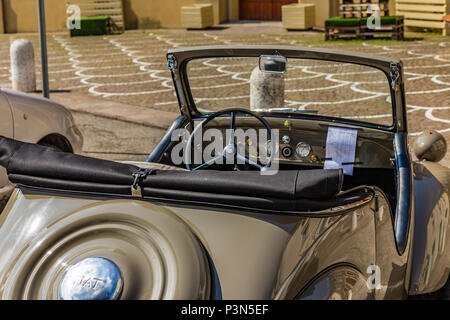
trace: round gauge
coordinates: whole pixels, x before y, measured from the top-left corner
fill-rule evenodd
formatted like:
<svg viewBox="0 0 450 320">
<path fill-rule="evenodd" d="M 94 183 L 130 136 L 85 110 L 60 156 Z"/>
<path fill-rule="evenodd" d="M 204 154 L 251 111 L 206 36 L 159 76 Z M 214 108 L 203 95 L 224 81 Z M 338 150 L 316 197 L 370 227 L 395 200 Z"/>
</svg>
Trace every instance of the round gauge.
<svg viewBox="0 0 450 320">
<path fill-rule="evenodd" d="M 303 142 L 299 142 L 296 147 L 296 154 L 300 157 L 307 157 L 311 152 L 311 146 L 308 144 Z"/>
</svg>

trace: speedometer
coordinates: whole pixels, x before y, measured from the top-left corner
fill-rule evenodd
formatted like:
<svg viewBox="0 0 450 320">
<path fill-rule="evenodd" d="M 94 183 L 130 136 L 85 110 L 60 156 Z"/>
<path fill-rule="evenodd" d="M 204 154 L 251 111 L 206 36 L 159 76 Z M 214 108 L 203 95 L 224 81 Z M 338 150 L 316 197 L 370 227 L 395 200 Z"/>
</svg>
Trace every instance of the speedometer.
<svg viewBox="0 0 450 320">
<path fill-rule="evenodd" d="M 311 146 L 308 144 L 304 142 L 299 142 L 296 147 L 296 154 L 300 157 L 307 157 L 311 152 Z"/>
</svg>

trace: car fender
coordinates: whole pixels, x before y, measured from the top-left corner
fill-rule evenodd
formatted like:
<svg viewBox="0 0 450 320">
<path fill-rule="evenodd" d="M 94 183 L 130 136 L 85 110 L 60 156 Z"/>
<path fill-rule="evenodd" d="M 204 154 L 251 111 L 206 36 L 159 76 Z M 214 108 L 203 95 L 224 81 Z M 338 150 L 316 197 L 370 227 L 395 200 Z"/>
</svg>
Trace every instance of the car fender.
<svg viewBox="0 0 450 320">
<path fill-rule="evenodd" d="M 172 284 L 165 292 L 175 294 L 162 297 L 176 299 L 269 299 L 277 272 L 281 254 L 289 237 L 289 230 L 299 218 L 289 215 L 233 212 L 206 208 L 166 205 L 162 202 L 151 202 L 127 199 L 115 199 L 93 196 L 33 189 L 22 187 L 16 189 L 0 217 L 0 250 L 2 254 L 0 261 L 0 286 L 9 290 L 0 293 L 0 298 L 11 298 L 16 287 L 22 299 L 30 299 L 43 292 L 50 292 L 43 285 L 50 283 L 58 284 L 57 272 L 46 272 L 52 268 L 57 271 L 60 266 L 59 261 L 69 264 L 80 261 L 71 259 L 73 252 L 80 258 L 98 256 L 110 258 L 120 266 L 128 262 L 118 260 L 117 254 L 126 255 L 129 250 L 123 250 L 123 246 L 109 245 L 111 234 L 122 238 L 123 231 L 117 229 L 133 228 L 139 236 L 133 237 L 138 240 L 146 233 L 157 246 L 169 242 L 172 248 L 158 254 L 154 260 L 161 261 L 160 255 L 165 259 L 166 268 L 177 269 L 177 275 L 167 273 L 165 278 L 154 274 L 153 279 Z M 16 285 L 16 281 L 36 284 L 43 289 L 38 292 L 26 292 Z M 141 287 L 151 282 L 151 271 L 144 277 L 132 277 Z M 87 229 L 100 231 L 85 237 L 76 237 Z M 175 250 L 179 253 L 174 260 L 165 257 Z M 58 245 L 72 238 L 78 239 L 67 246 Z M 63 250 L 58 252 L 48 248 L 55 245 Z M 28 272 L 32 269 L 39 271 L 43 277 L 34 277 L 38 272 Z M 37 261 L 40 257 L 47 261 L 46 266 Z M 124 275 L 124 281 L 129 284 L 130 274 Z M 170 219 L 170 230 L 162 223 Z M 87 242 L 94 240 L 100 245 L 92 245 Z M 44 282 L 39 279 L 53 279 L 49 282 Z M 111 231 L 104 232 L 106 225 Z M 53 257 L 45 256 L 49 251 Z M 122 298 L 131 297 L 123 294 Z M 132 241 L 139 244 L 143 241 Z"/>
<path fill-rule="evenodd" d="M 344 264 L 340 265 L 339 264 L 330 267 L 324 270 L 309 283 L 296 298 L 299 300 L 358 300 L 367 299 L 370 294 L 370 290 L 368 290 L 366 277 L 353 266 Z"/>
<path fill-rule="evenodd" d="M 437 163 L 425 161 L 414 163 L 415 212 L 414 238 L 413 243 L 411 273 L 411 278 L 409 294 L 415 295 L 428 293 L 436 291 L 445 285 L 449 275 L 450 261 L 450 224 L 449 220 L 450 208 L 450 169 L 447 168 Z"/>
<path fill-rule="evenodd" d="M 209 298 L 211 284 L 210 270 L 207 256 L 200 242 L 186 223 L 169 209 L 162 206 L 140 201 L 130 201 L 114 200 L 96 201 L 92 199 L 67 199 L 58 205 L 58 200 L 48 196 L 23 195 L 17 188 L 0 217 L 0 248 L 2 255 L 0 262 L 0 299 L 23 299 L 27 300 L 58 299 L 64 276 L 72 266 L 91 257 L 102 257 L 118 264 L 125 283 L 120 298 L 133 300 L 164 299 L 204 299 Z M 73 285 L 75 289 L 86 285 L 80 281 Z M 104 282 L 108 279 L 100 278 L 96 280 Z"/>
<path fill-rule="evenodd" d="M 353 203 L 346 207 L 339 215 L 329 218 L 311 218 L 307 229 L 303 224 L 294 233 L 287 245 L 282 260 L 273 298 L 278 299 L 294 299 L 303 293 L 321 273 L 337 265 L 350 265 L 360 273 L 366 272 L 367 268 L 376 264 L 375 239 L 375 222 L 373 209 L 375 197 L 371 196 L 360 203 Z M 360 292 L 354 299 L 374 299 L 373 290 L 365 286 L 365 293 Z M 371 276 L 367 274 L 366 279 Z"/>
<path fill-rule="evenodd" d="M 80 152 L 83 142 L 82 135 L 76 126 L 72 115 L 65 107 L 51 100 L 11 90 L 2 89 L 2 92 L 7 98 L 12 110 L 14 122 L 14 139 L 26 142 L 37 143 L 47 136 L 54 135 L 59 135 L 65 137 L 70 144 L 73 152 Z"/>
<path fill-rule="evenodd" d="M 0 135 L 9 137 L 13 137 L 13 122 L 12 111 L 7 99 L 6 95 L 0 90 Z M 0 166 L 0 202 L 5 199 L 10 195 L 10 188 L 7 177 L 6 170 Z M 1 208 L 1 202 L 0 204 L 0 210 Z"/>
</svg>

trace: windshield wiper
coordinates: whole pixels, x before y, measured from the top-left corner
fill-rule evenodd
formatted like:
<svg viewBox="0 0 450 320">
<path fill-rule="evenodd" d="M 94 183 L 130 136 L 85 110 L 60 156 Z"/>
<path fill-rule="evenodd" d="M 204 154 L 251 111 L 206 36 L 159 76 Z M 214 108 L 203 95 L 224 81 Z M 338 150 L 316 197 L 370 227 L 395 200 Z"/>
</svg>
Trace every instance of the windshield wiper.
<svg viewBox="0 0 450 320">
<path fill-rule="evenodd" d="M 252 111 L 259 112 L 268 112 L 295 113 L 305 113 L 318 114 L 318 110 L 301 110 L 294 108 L 270 108 L 268 109 L 255 109 Z"/>
</svg>

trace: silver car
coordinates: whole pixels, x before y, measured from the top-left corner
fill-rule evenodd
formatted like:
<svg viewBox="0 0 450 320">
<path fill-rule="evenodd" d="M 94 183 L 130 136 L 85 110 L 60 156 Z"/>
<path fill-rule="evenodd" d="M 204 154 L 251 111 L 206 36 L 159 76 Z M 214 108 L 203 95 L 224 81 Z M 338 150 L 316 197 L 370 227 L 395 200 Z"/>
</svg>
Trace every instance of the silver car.
<svg viewBox="0 0 450 320">
<path fill-rule="evenodd" d="M 0 89 L 0 135 L 28 142 L 50 147 L 63 152 L 77 153 L 81 151 L 83 142 L 83 138 L 80 132 L 75 125 L 73 117 L 67 109 L 61 105 L 57 103 L 47 99 L 10 90 Z M 14 187 L 9 182 L 4 168 L 0 167 L 0 207 L 2 201 L 9 197 Z"/>
</svg>

